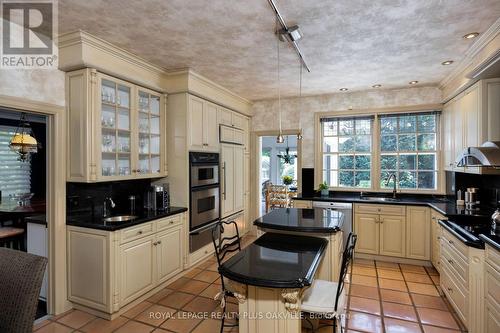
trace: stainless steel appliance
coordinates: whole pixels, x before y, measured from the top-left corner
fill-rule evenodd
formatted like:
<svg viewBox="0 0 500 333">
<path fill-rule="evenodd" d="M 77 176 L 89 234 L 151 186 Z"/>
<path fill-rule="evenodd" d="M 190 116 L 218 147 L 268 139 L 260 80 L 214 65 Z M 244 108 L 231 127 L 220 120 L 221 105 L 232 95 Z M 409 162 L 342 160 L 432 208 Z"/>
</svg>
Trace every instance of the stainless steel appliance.
<svg viewBox="0 0 500 333">
<path fill-rule="evenodd" d="M 313 201 L 313 208 L 325 208 L 339 211 L 344 214 L 344 220 L 342 229 L 344 238 L 344 245 L 347 240 L 347 238 L 350 232 L 353 231 L 353 218 L 352 213 L 353 209 L 352 204 L 353 203 L 339 202 Z"/>
<path fill-rule="evenodd" d="M 479 196 L 479 188 L 467 188 L 467 190 L 465 193 L 465 203 L 466 209 L 472 210 L 474 209 L 478 209 L 480 203 Z"/>
<path fill-rule="evenodd" d="M 145 208 L 155 211 L 162 211 L 167 209 L 169 205 L 168 185 L 164 184 L 165 185 L 152 185 L 146 195 L 146 199 Z"/>
<path fill-rule="evenodd" d="M 189 152 L 190 164 L 190 252 L 193 252 L 211 243 L 212 238 L 211 231 L 216 224 L 220 219 L 220 195 L 219 172 L 219 153 L 211 153 Z"/>
<path fill-rule="evenodd" d="M 500 141 L 489 141 L 484 143 L 479 147 L 469 147 L 464 150 L 461 154 L 457 160 L 457 166 L 461 167 L 466 166 L 493 167 L 497 168 L 500 167 Z"/>
</svg>

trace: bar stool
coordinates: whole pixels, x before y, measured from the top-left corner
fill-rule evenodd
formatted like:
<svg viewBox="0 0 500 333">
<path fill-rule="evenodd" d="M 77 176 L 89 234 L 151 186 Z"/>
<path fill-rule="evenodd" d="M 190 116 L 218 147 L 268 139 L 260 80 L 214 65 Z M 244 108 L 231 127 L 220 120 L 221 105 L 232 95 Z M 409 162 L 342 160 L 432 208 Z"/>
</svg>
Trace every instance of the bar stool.
<svg viewBox="0 0 500 333">
<path fill-rule="evenodd" d="M 24 229 L 12 227 L 0 227 L 0 247 L 5 247 L 19 250 L 24 251 Z"/>
</svg>

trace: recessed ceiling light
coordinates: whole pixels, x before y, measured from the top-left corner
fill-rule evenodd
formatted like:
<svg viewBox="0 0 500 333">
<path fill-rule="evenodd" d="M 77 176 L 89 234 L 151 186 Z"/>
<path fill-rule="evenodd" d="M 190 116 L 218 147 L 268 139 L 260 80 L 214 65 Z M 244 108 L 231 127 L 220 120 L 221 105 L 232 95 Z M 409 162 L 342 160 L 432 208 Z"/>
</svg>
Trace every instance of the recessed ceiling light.
<svg viewBox="0 0 500 333">
<path fill-rule="evenodd" d="M 376 84 L 371 87 L 373 88 L 379 88 L 383 85 L 379 84 Z"/>
<path fill-rule="evenodd" d="M 450 65 L 455 62 L 452 60 L 448 60 L 441 63 L 441 64 L 445 66 L 448 65 Z"/>
<path fill-rule="evenodd" d="M 414 80 L 415 81 L 410 81 L 409 83 L 410 85 L 414 85 L 418 83 L 418 81 Z"/>
<path fill-rule="evenodd" d="M 464 39 L 472 39 L 478 36 L 480 34 L 476 32 L 471 32 L 473 33 L 469 33 L 463 36 Z"/>
<path fill-rule="evenodd" d="M 338 90 L 342 91 L 346 91 L 349 89 L 347 88 L 341 88 Z"/>
</svg>

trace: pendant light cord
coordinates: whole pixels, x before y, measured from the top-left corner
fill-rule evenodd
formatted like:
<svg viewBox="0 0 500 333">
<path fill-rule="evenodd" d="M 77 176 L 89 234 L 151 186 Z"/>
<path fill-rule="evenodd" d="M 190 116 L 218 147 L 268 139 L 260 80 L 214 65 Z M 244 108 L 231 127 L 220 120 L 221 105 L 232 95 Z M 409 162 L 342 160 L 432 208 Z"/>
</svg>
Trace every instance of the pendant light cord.
<svg viewBox="0 0 500 333">
<path fill-rule="evenodd" d="M 278 18 L 276 18 L 276 24 L 277 44 L 277 53 L 278 73 L 277 72 L 278 80 L 278 105 L 279 125 L 279 134 L 281 137 L 282 133 L 282 127 L 281 106 L 281 94 L 280 73 L 280 48 L 279 29 L 279 25 Z"/>
</svg>

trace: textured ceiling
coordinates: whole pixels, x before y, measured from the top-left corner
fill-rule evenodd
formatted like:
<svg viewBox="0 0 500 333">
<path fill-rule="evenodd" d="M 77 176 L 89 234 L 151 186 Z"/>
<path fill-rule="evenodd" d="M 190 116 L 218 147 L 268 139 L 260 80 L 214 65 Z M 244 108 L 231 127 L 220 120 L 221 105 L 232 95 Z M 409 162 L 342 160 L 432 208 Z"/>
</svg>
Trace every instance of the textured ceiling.
<svg viewBox="0 0 500 333">
<path fill-rule="evenodd" d="M 341 87 L 357 90 L 371 89 L 373 84 L 382 84 L 384 88 L 405 87 L 410 80 L 417 80 L 423 85 L 437 84 L 457 65 L 472 42 L 462 39 L 462 35 L 472 31 L 483 32 L 500 17 L 500 0 L 351 0 L 275 0 L 289 26 L 298 22 L 305 36 L 299 43 L 312 71 L 303 75 L 303 94 L 320 94 L 336 92 Z M 59 0 L 59 33 L 81 29 L 93 34 L 167 69 L 190 68 L 242 96 L 254 100 L 277 97 L 277 43 L 274 35 L 274 17 L 267 0 L 140 0 Z M 281 42 L 282 95 L 296 95 L 298 91 L 299 64 L 294 51 Z M 441 62 L 449 59 L 456 60 L 452 66 L 442 66 Z"/>
</svg>

